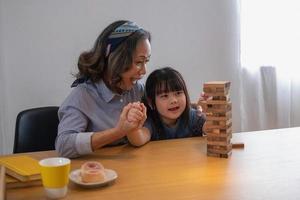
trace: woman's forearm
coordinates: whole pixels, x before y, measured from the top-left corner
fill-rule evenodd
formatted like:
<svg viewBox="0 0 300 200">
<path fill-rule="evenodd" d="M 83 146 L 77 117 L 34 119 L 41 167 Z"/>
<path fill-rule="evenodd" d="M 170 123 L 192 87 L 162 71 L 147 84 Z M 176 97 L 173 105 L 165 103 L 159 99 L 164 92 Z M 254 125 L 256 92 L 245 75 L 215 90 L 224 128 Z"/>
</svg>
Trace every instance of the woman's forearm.
<svg viewBox="0 0 300 200">
<path fill-rule="evenodd" d="M 91 138 L 91 147 L 93 151 L 113 142 L 119 139 L 120 139 L 126 135 L 126 133 L 125 133 L 120 130 L 116 128 L 112 128 L 102 131 L 98 132 L 94 132 L 94 133 Z"/>
</svg>

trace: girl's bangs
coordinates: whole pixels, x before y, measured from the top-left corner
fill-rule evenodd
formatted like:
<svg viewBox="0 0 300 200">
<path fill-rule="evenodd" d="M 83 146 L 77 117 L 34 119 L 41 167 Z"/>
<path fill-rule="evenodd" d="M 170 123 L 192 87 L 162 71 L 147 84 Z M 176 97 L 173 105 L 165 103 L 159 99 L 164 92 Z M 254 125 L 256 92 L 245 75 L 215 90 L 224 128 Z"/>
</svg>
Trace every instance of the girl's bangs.
<svg viewBox="0 0 300 200">
<path fill-rule="evenodd" d="M 171 92 L 184 90 L 184 83 L 178 78 L 174 78 L 172 79 L 167 79 L 159 82 L 156 86 L 156 95 L 160 95 L 159 94 Z"/>
</svg>

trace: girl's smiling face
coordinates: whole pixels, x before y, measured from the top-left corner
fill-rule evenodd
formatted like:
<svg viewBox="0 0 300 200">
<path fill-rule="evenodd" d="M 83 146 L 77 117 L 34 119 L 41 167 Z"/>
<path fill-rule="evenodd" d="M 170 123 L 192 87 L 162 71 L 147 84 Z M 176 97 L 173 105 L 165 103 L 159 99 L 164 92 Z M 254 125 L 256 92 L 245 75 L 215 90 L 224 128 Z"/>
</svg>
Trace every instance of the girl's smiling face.
<svg viewBox="0 0 300 200">
<path fill-rule="evenodd" d="M 163 123 L 169 126 L 175 125 L 177 120 L 181 115 L 184 111 L 186 107 L 186 96 L 183 90 L 179 90 L 181 91 L 176 91 L 164 92 L 160 94 L 157 94 L 155 98 L 155 102 L 156 108 L 160 115 L 161 119 Z"/>
</svg>

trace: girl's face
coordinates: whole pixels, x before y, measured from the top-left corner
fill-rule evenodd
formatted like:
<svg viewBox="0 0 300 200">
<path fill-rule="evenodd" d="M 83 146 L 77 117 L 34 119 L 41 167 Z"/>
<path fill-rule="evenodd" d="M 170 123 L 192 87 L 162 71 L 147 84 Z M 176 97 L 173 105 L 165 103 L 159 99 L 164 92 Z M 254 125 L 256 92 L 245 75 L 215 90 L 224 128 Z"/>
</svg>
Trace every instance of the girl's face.
<svg viewBox="0 0 300 200">
<path fill-rule="evenodd" d="M 132 89 L 133 85 L 136 84 L 137 80 L 140 80 L 146 73 L 146 65 L 149 61 L 151 53 L 151 47 L 150 43 L 148 39 L 144 40 L 141 40 L 137 45 L 135 52 L 133 56 L 133 61 L 132 65 L 129 70 L 125 72 L 121 75 L 122 79 L 122 81 L 120 87 L 123 90 L 128 90 Z"/>
<path fill-rule="evenodd" d="M 176 91 L 164 93 L 156 95 L 155 100 L 156 108 L 160 115 L 161 119 L 163 123 L 169 126 L 175 125 L 177 120 L 181 115 L 184 111 L 186 107 L 186 96 L 183 90 L 179 91 Z"/>
</svg>

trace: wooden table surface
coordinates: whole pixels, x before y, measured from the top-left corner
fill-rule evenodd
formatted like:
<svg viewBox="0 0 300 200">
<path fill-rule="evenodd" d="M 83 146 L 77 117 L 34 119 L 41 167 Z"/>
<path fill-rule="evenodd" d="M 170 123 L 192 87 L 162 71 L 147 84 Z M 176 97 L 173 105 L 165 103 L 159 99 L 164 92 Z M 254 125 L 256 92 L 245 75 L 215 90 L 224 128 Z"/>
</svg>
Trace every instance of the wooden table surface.
<svg viewBox="0 0 300 200">
<path fill-rule="evenodd" d="M 123 199 L 127 200 L 136 199 L 191 199 L 250 200 L 259 199 L 266 200 L 283 199 L 287 200 L 300 199 L 300 128 L 289 128 L 254 132 L 234 133 L 232 141 L 245 143 L 245 149 L 233 149 L 232 155 L 229 159 L 209 157 L 206 156 L 206 138 L 189 138 L 151 142 L 140 148 L 135 148 L 128 145 L 110 148 L 103 148 L 92 155 L 72 160 L 71 166 L 72 170 L 79 168 L 85 161 L 92 160 L 100 161 L 107 168 L 114 169 L 119 175 L 115 182 L 105 187 L 89 189 L 79 187 L 70 182 L 68 194 L 64 199 L 91 199 Z M 7 199 L 24 200 L 46 199 L 41 185 L 27 188 L 7 189 Z M 38 159 L 56 156 L 56 152 L 49 151 L 28 154 Z"/>
</svg>

